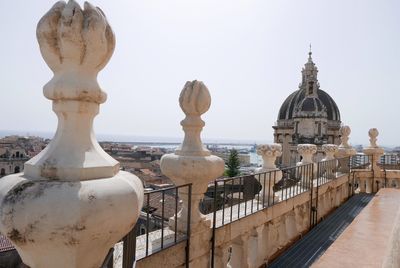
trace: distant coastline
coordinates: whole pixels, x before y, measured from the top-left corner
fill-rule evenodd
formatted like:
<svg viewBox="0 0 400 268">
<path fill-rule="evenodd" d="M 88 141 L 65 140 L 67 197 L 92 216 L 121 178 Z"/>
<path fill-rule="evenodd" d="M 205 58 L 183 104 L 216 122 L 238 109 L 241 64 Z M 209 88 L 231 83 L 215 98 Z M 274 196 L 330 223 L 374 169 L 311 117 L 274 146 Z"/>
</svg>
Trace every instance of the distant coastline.
<svg viewBox="0 0 400 268">
<path fill-rule="evenodd" d="M 124 135 L 100 134 L 95 134 L 99 142 L 117 142 L 121 143 L 146 144 L 154 144 L 152 145 L 162 144 L 179 145 L 182 141 L 182 137 L 160 137 L 146 136 Z M 274 141 L 268 140 L 246 140 L 248 139 L 240 140 L 233 139 L 213 138 L 203 138 L 203 142 L 206 144 L 234 145 L 250 145 L 266 143 L 271 143 Z M 0 137 L 12 135 L 27 136 L 37 136 L 49 139 L 53 138 L 55 132 L 33 131 L 26 131 L 0 130 Z"/>
</svg>

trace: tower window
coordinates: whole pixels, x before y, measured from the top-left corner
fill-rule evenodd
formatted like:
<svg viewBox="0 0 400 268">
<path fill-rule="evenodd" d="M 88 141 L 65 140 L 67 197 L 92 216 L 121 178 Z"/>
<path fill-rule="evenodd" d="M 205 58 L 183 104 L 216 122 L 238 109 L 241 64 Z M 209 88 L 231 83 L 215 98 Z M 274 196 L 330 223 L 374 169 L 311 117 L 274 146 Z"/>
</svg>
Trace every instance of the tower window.
<svg viewBox="0 0 400 268">
<path fill-rule="evenodd" d="M 312 81 L 311 80 L 308 84 L 308 92 L 309 94 L 313 94 L 313 88 L 314 82 Z"/>
</svg>

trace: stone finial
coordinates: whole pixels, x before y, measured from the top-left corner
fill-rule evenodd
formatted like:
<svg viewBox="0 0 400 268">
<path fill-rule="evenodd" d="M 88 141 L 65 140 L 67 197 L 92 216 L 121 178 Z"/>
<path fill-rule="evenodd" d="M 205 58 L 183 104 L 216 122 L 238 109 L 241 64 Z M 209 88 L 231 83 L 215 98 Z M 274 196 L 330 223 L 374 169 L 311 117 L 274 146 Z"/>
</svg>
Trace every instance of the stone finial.
<svg viewBox="0 0 400 268">
<path fill-rule="evenodd" d="M 206 86 L 200 81 L 195 80 L 191 82 L 187 81 L 180 95 L 179 100 L 180 107 L 186 115 L 185 119 L 181 121 L 181 124 L 185 133 L 184 140 L 180 147 L 176 150 L 176 154 L 190 156 L 209 156 L 210 152 L 206 149 L 204 147 L 201 140 L 200 134 L 205 124 L 201 117 L 201 115 L 208 111 L 211 104 L 211 96 Z"/>
<path fill-rule="evenodd" d="M 115 39 L 114 34 L 104 14 L 100 8 L 94 6 L 87 2 L 84 5 L 84 10 L 82 10 L 77 2 L 71 0 L 66 3 L 62 1 L 57 2 L 42 18 L 37 25 L 37 37 L 41 53 L 47 64 L 54 73 L 53 79 L 44 86 L 44 95 L 51 100 L 73 100 L 103 103 L 106 99 L 106 94 L 102 91 L 97 82 L 97 73 L 107 64 L 113 53 L 115 46 Z"/>
<path fill-rule="evenodd" d="M 30 267 L 87 268 L 101 266 L 109 250 L 134 227 L 142 209 L 144 191 L 141 180 L 131 173 L 119 170 L 119 163 L 102 150 L 93 133 L 93 121 L 99 110 L 99 105 L 106 100 L 106 94 L 102 92 L 97 82 L 97 74 L 108 62 L 114 48 L 114 35 L 102 11 L 86 2 L 83 11 L 75 1 L 71 0 L 67 3 L 58 1 L 39 22 L 37 28 L 37 37 L 43 57 L 48 65 L 54 71 L 54 76 L 44 88 L 44 95 L 53 101 L 53 111 L 57 114 L 58 120 L 57 132 L 49 145 L 38 155 L 25 163 L 24 173 L 14 174 L 4 177 L 0 181 L 0 232 L 8 237 L 16 247 L 24 263 Z"/>
<path fill-rule="evenodd" d="M 338 146 L 334 144 L 324 144 L 323 146 L 322 144 L 322 149 L 326 156 L 325 157 L 323 160 L 330 160 L 335 159 L 335 155 L 338 151 Z"/>
<path fill-rule="evenodd" d="M 162 157 L 160 165 L 162 172 L 172 180 L 177 185 L 192 183 L 191 212 L 191 219 L 192 233 L 197 232 L 202 225 L 209 229 L 209 223 L 199 210 L 199 202 L 204 196 L 210 181 L 217 178 L 223 174 L 224 170 L 224 161 L 220 158 L 210 154 L 210 152 L 203 147 L 200 134 L 205 124 L 200 116 L 208 110 L 210 106 L 211 100 L 210 94 L 206 86 L 200 81 L 194 81 L 186 83 L 180 95 L 179 100 L 180 105 L 186 116 L 181 122 L 185 135 L 184 140 L 174 154 L 167 154 Z M 188 193 L 186 188 L 180 188 L 179 193 L 183 201 L 183 205 L 182 209 L 178 214 L 178 229 L 185 231 L 186 229 L 188 210 L 187 203 L 189 199 Z M 172 227 L 174 219 L 172 217 L 171 222 Z"/>
<path fill-rule="evenodd" d="M 341 143 L 339 147 L 342 148 L 349 148 L 351 147 L 348 143 L 350 133 L 351 135 L 351 131 L 350 127 L 345 125 L 340 128 L 339 132 L 341 136 L 340 139 L 341 139 Z"/>
<path fill-rule="evenodd" d="M 372 148 L 376 148 L 378 147 L 377 142 L 377 136 L 379 135 L 379 131 L 375 128 L 371 128 L 368 133 L 370 138 L 369 141 L 370 139 L 370 146 L 368 146 Z"/>
<path fill-rule="evenodd" d="M 317 146 L 313 144 L 299 144 L 298 146 L 297 144 L 297 149 L 298 153 L 302 156 L 302 161 L 299 163 L 303 164 L 314 163 L 313 158 L 312 160 L 313 155 L 317 152 Z"/>
<path fill-rule="evenodd" d="M 73 0 L 67 2 L 59 1 L 44 15 L 37 25 L 37 37 L 43 58 L 54 73 L 53 77 L 44 87 L 44 94 L 48 99 L 53 100 L 53 110 L 58 116 L 58 127 L 55 137 L 45 150 L 25 164 L 25 174 L 34 178 L 44 177 L 55 180 L 63 179 L 73 181 L 95 179 L 107 176 L 111 177 L 117 174 L 119 170 L 119 163 L 109 156 L 99 145 L 93 133 L 93 121 L 99 110 L 99 104 L 106 100 L 106 94 L 101 89 L 97 81 L 97 74 L 108 62 L 114 50 L 115 44 L 114 34 L 103 12 L 98 8 L 86 2 L 83 9 Z"/>
<path fill-rule="evenodd" d="M 275 162 L 277 157 L 280 157 L 282 154 L 282 148 L 281 144 L 263 144 L 265 145 L 261 145 L 257 146 L 257 154 L 262 156 L 263 160 L 263 165 L 260 171 L 264 171 L 275 170 L 276 168 Z"/>
</svg>

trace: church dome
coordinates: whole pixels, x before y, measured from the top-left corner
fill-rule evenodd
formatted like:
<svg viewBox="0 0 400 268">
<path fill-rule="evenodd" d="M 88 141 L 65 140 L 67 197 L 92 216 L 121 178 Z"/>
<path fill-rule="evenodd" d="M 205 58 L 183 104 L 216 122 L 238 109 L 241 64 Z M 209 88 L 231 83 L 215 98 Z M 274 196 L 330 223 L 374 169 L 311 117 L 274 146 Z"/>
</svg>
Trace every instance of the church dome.
<svg viewBox="0 0 400 268">
<path fill-rule="evenodd" d="M 329 94 L 322 90 L 317 90 L 317 97 L 313 98 L 306 98 L 305 94 L 305 90 L 299 89 L 293 93 L 285 100 L 280 109 L 278 119 L 283 120 L 293 119 L 295 117 L 301 117 L 299 111 L 310 112 L 321 112 L 322 115 L 324 109 L 328 120 L 340 121 L 340 113 L 338 108 L 335 102 Z"/>
<path fill-rule="evenodd" d="M 338 107 L 332 97 L 324 91 L 319 88 L 319 83 L 317 78 L 318 70 L 311 57 L 312 53 L 310 51 L 308 61 L 302 71 L 302 82 L 301 82 L 298 90 L 289 95 L 282 105 L 279 112 L 278 120 L 287 120 L 299 117 L 317 117 L 326 118 L 329 120 L 340 121 L 340 113 Z"/>
</svg>

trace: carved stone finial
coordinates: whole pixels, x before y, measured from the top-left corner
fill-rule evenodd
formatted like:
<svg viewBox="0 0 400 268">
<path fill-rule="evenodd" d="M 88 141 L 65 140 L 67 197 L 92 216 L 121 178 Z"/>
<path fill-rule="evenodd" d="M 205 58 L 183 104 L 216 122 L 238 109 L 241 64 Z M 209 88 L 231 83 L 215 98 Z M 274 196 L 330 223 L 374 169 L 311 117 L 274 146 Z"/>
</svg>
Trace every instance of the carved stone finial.
<svg viewBox="0 0 400 268">
<path fill-rule="evenodd" d="M 322 149 L 326 156 L 325 157 L 323 160 L 330 160 L 335 159 L 334 155 L 338 152 L 338 146 L 334 144 L 324 144 L 323 146 L 322 144 Z"/>
<path fill-rule="evenodd" d="M 191 217 L 192 233 L 196 232 L 202 226 L 208 228 L 210 223 L 206 220 L 205 216 L 200 213 L 199 209 L 199 203 L 207 189 L 208 184 L 211 180 L 220 177 L 224 170 L 224 161 L 220 158 L 210 154 L 210 152 L 204 148 L 201 139 L 200 134 L 205 124 L 200 116 L 209 109 L 211 102 L 211 96 L 206 86 L 200 81 L 194 81 L 186 83 L 179 97 L 179 103 L 186 116 L 181 122 L 185 135 L 183 142 L 174 154 L 167 154 L 162 157 L 160 165 L 162 172 L 172 180 L 177 185 L 192 183 L 191 212 Z M 178 214 L 178 230 L 186 230 L 187 222 L 188 209 L 187 205 L 189 197 L 186 189 L 181 188 L 179 193 L 184 202 L 182 210 Z M 176 220 L 171 217 L 171 224 Z"/>
<path fill-rule="evenodd" d="M 274 195 L 274 185 L 281 180 L 282 176 L 282 172 L 277 168 L 275 164 L 276 158 L 282 155 L 282 148 L 281 144 L 266 144 L 257 146 L 257 155 L 261 155 L 263 159 L 263 163 L 262 167 L 255 170 L 256 173 L 259 173 L 271 171 L 271 173 L 263 174 L 260 175 L 260 182 L 263 188 L 260 190 L 260 194 L 265 203 L 269 204 L 273 202 L 273 200 L 277 201 L 280 198 Z"/>
<path fill-rule="evenodd" d="M 376 148 L 378 147 L 377 142 L 377 138 L 379 134 L 379 131 L 375 128 L 371 128 L 368 133 L 370 138 L 369 141 L 370 139 L 370 147 L 372 148 Z"/>
<path fill-rule="evenodd" d="M 54 73 L 54 77 L 44 86 L 44 95 L 51 100 L 74 100 L 101 103 L 105 102 L 107 95 L 102 91 L 97 82 L 97 74 L 107 64 L 113 53 L 115 46 L 115 39 L 114 34 L 104 14 L 100 8 L 94 6 L 87 2 L 84 5 L 84 10 L 82 10 L 77 2 L 71 0 L 67 3 L 61 1 L 57 2 L 42 18 L 37 25 L 37 37 L 42 55 L 47 64 Z"/>
<path fill-rule="evenodd" d="M 211 104 L 211 96 L 206 86 L 200 81 L 195 80 L 191 82 L 187 81 L 180 95 L 179 100 L 180 107 L 186 115 L 185 119 L 181 121 L 181 124 L 185 133 L 184 141 L 180 147 L 176 150 L 176 154 L 190 156 L 206 156 L 210 155 L 210 152 L 204 148 L 201 139 L 200 134 L 205 124 L 201 117 L 201 115 L 208 111 Z"/>
<path fill-rule="evenodd" d="M 97 74 L 107 63 L 112 55 L 115 45 L 115 39 L 114 34 L 104 14 L 100 9 L 86 2 L 83 10 L 75 0 L 70 0 L 69 2 L 59 1 L 42 17 L 37 26 L 37 37 L 42 56 L 55 75 L 44 87 L 44 94 L 48 99 L 53 100 L 53 110 L 58 116 L 58 127 L 55 137 L 45 150 L 25 164 L 25 174 L 34 178 L 47 178 L 55 180 L 63 179 L 64 180 L 75 181 L 101 178 L 106 176 L 111 177 L 117 174 L 119 170 L 119 163 L 107 154 L 99 145 L 93 133 L 93 121 L 99 110 L 99 104 L 106 100 L 106 93 L 102 91 L 97 81 Z"/>
<path fill-rule="evenodd" d="M 297 150 L 302 157 L 302 161 L 299 163 L 304 164 L 314 163 L 313 158 L 312 160 L 313 155 L 317 152 L 317 146 L 313 144 L 300 144 L 298 145 L 297 146 Z"/>
<path fill-rule="evenodd" d="M 281 144 L 263 144 L 265 145 L 261 145 L 257 146 L 257 154 L 262 156 L 263 160 L 263 165 L 261 169 L 257 171 L 259 172 L 264 171 L 275 170 L 276 168 L 275 162 L 277 157 L 280 157 L 282 154 L 282 148 Z"/>
<path fill-rule="evenodd" d="M 97 74 L 107 63 L 114 49 L 114 35 L 103 12 L 86 2 L 83 11 L 75 1 L 71 0 L 67 3 L 58 1 L 39 22 L 37 28 L 37 37 L 43 57 L 55 76 L 44 86 L 44 95 L 53 102 L 53 111 L 57 114 L 58 120 L 57 132 L 49 145 L 38 155 L 25 163 L 24 172 L 3 177 L 0 181 L 0 232 L 8 237 L 16 247 L 24 263 L 30 267 L 44 267 L 73 268 L 100 267 L 110 249 L 128 233 L 136 223 L 142 207 L 144 190 L 141 180 L 131 173 L 119 170 L 119 163 L 106 153 L 99 145 L 93 132 L 93 121 L 99 110 L 99 105 L 106 100 L 106 95 L 100 88 L 97 82 Z"/>
<path fill-rule="evenodd" d="M 351 135 L 351 131 L 350 127 L 345 125 L 346 126 L 342 126 L 339 131 L 341 136 L 340 139 L 341 139 L 341 143 L 339 147 L 342 148 L 349 148 L 351 147 L 348 143 L 350 133 Z"/>
</svg>

